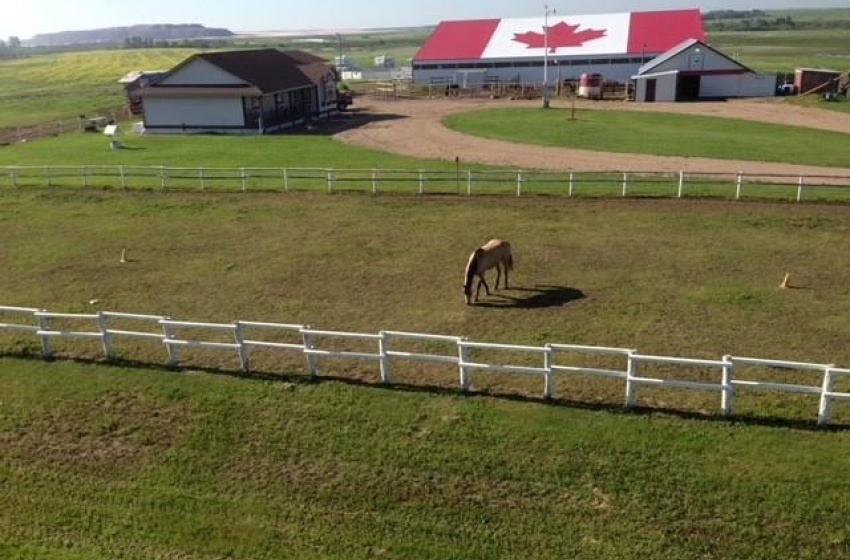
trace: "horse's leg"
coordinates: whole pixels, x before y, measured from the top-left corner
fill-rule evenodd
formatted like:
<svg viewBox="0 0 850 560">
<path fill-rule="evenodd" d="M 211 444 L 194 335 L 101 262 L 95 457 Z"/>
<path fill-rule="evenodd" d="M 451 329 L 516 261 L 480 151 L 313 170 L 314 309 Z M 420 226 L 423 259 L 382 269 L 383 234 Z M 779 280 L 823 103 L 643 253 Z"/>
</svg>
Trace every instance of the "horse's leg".
<svg viewBox="0 0 850 560">
<path fill-rule="evenodd" d="M 508 263 L 506 260 L 503 264 L 504 268 L 504 279 L 503 288 L 505 289 L 509 289 L 508 286 L 508 274 L 509 268 Z"/>
<path fill-rule="evenodd" d="M 496 282 L 495 285 L 495 289 L 498 290 L 501 277 L 501 263 L 497 262 L 496 266 L 495 267 L 497 274 Z"/>
<path fill-rule="evenodd" d="M 475 301 L 479 301 L 478 300 L 480 294 L 480 290 L 483 284 L 485 289 L 486 295 L 490 295 L 489 287 L 486 282 L 482 273 L 479 277 L 479 281 L 476 292 L 476 296 Z"/>
</svg>

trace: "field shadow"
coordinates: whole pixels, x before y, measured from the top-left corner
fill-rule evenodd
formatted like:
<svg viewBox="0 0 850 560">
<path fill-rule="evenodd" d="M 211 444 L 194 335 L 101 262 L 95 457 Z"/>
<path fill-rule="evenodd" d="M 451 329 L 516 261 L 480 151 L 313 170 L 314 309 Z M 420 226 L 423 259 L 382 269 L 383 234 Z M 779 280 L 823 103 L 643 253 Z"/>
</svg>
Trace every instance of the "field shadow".
<svg viewBox="0 0 850 560">
<path fill-rule="evenodd" d="M 122 367 L 166 374 L 195 372 L 238 379 L 296 386 L 311 386 L 324 383 L 335 383 L 384 391 L 447 396 L 462 396 L 466 398 L 486 398 L 545 406 L 561 407 L 627 416 L 651 417 L 656 416 L 668 416 L 690 421 L 709 422 L 789 429 L 814 432 L 842 432 L 850 430 L 850 423 L 835 422 L 821 427 L 813 420 L 743 414 L 726 417 L 719 414 L 698 412 L 665 407 L 637 406 L 627 410 L 622 404 L 607 402 L 591 402 L 565 398 L 547 398 L 537 395 L 488 390 L 475 390 L 463 391 L 456 387 L 435 384 L 383 383 L 375 377 L 357 377 L 328 374 L 322 374 L 312 377 L 304 373 L 287 373 L 264 371 L 253 371 L 249 373 L 222 368 L 198 366 L 170 366 L 166 364 L 155 364 L 129 359 L 102 360 L 74 357 L 58 354 L 46 362 L 66 361 L 94 366 Z M 37 351 L 15 351 L 11 352 L 0 352 L 0 356 L 35 361 L 45 361 Z"/>
<path fill-rule="evenodd" d="M 542 308 L 561 307 L 578 300 L 584 299 L 586 295 L 580 290 L 571 287 L 551 285 L 536 285 L 532 287 L 512 287 L 496 291 L 492 291 L 489 297 L 498 299 L 480 300 L 474 305 L 481 307 L 496 308 L 540 309 Z M 511 294 L 520 293 L 516 296 Z"/>
</svg>

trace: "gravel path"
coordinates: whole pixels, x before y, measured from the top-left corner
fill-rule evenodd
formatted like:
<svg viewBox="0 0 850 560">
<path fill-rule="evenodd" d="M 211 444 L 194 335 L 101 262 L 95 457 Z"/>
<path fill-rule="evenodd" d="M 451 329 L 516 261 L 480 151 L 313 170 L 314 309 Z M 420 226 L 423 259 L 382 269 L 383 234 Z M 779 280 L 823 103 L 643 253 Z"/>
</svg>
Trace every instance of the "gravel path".
<svg viewBox="0 0 850 560">
<path fill-rule="evenodd" d="M 362 95 L 356 99 L 356 111 L 346 118 L 359 123 L 335 135 L 341 141 L 405 155 L 453 161 L 457 157 L 466 162 L 511 166 L 516 168 L 583 171 L 676 171 L 717 173 L 723 172 L 762 176 L 766 175 L 821 176 L 835 178 L 825 182 L 850 185 L 850 154 L 847 167 L 841 168 L 736 160 L 611 153 L 523 144 L 474 137 L 450 130 L 440 124 L 443 118 L 453 113 L 498 106 L 539 107 L 540 100 L 438 99 L 384 100 Z M 578 113 L 587 108 L 644 111 L 664 111 L 751 120 L 777 124 L 802 126 L 850 134 L 850 114 L 796 106 L 779 98 L 766 100 L 740 100 L 721 102 L 636 104 L 621 102 L 599 102 L 579 100 L 575 106 Z M 553 107 L 568 108 L 567 101 L 554 101 Z"/>
</svg>

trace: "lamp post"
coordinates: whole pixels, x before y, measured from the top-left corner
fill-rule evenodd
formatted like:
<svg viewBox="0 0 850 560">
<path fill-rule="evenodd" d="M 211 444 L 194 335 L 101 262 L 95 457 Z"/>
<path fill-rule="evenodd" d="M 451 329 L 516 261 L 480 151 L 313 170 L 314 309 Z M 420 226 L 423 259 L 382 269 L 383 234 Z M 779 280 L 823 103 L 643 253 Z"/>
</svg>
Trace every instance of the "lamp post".
<svg viewBox="0 0 850 560">
<path fill-rule="evenodd" d="M 556 13 L 554 8 L 550 9 L 548 5 L 544 5 L 544 54 L 543 77 L 543 92 L 542 94 L 543 108 L 549 108 L 548 73 L 548 53 L 549 49 L 548 42 L 548 35 L 549 31 L 548 20 L 548 15 Z"/>
</svg>

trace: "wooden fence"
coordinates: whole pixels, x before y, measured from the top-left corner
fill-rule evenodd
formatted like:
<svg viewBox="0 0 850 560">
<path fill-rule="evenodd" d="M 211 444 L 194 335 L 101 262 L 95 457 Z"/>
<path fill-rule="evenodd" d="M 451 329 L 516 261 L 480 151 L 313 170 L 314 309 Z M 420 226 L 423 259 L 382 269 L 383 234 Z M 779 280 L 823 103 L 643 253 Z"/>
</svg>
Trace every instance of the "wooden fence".
<svg viewBox="0 0 850 560">
<path fill-rule="evenodd" d="M 394 331 L 382 331 L 376 334 L 314 329 L 306 325 L 244 321 L 217 323 L 178 321 L 164 316 L 100 311 L 88 314 L 60 313 L 34 308 L 0 306 L 0 329 L 30 335 L 39 339 L 44 359 L 53 358 L 52 341 L 58 339 L 95 341 L 99 343 L 107 360 L 117 359 L 114 343 L 117 338 L 145 339 L 163 345 L 170 367 L 182 367 L 180 349 L 194 348 L 232 353 L 238 357 L 241 371 L 251 372 L 252 350 L 262 348 L 278 352 L 298 353 L 305 358 L 308 376 L 319 376 L 319 360 L 329 359 L 377 362 L 382 383 L 393 383 L 393 364 L 399 361 L 447 364 L 458 369 L 460 390 L 469 391 L 473 376 L 496 373 L 537 378 L 543 382 L 542 394 L 546 399 L 555 397 L 555 378 L 563 376 L 603 377 L 622 381 L 625 386 L 625 408 L 635 407 L 639 387 L 646 386 L 720 393 L 720 413 L 724 416 L 732 415 L 735 392 L 745 389 L 818 396 L 817 424 L 828 424 L 833 401 L 850 401 L 850 391 L 835 390 L 837 379 L 850 379 L 850 370 L 833 365 L 724 355 L 719 361 L 641 354 L 635 349 L 562 344 L 531 346 L 474 342 L 463 337 Z M 769 373 L 779 370 L 814 373 L 820 377 L 817 386 L 770 379 L 746 379 L 743 374 L 754 367 Z M 612 356 L 620 365 L 603 367 L 575 364 L 575 360 L 563 360 L 564 356 Z M 673 367 L 676 373 L 695 367 L 704 373 L 696 380 L 668 372 L 666 376 L 651 376 L 656 370 L 653 366 Z M 330 342 L 337 339 L 354 340 L 368 345 L 359 351 L 333 349 Z M 401 341 L 420 341 L 430 348 L 441 346 L 443 351 L 404 351 Z M 532 356 L 531 360 L 515 360 L 511 363 L 484 361 L 486 355 Z M 213 332 L 222 335 L 213 340 L 201 338 Z"/>
<path fill-rule="evenodd" d="M 645 196 L 745 198 L 832 201 L 850 201 L 850 172 L 827 175 L 748 175 L 738 172 L 661 172 L 627 171 L 609 172 L 500 170 L 461 169 L 459 163 L 455 170 L 281 168 L 239 167 L 235 168 L 105 165 L 61 166 L 0 166 L 0 189 L 55 188 L 154 189 L 160 190 L 241 192 L 254 191 L 307 191 L 420 194 L 493 195 L 622 196 Z"/>
</svg>

